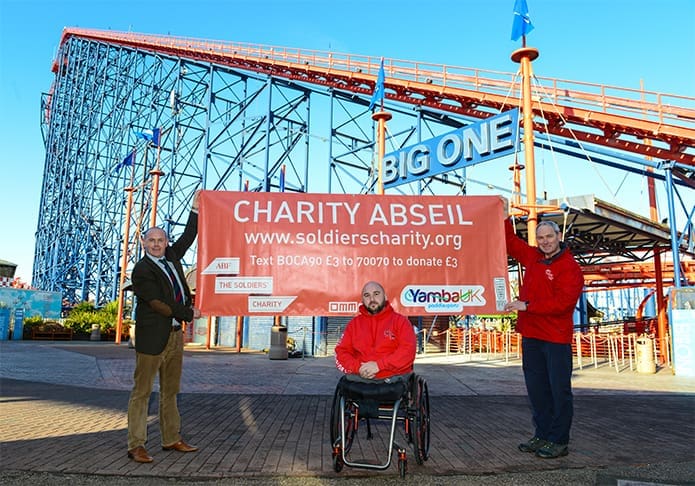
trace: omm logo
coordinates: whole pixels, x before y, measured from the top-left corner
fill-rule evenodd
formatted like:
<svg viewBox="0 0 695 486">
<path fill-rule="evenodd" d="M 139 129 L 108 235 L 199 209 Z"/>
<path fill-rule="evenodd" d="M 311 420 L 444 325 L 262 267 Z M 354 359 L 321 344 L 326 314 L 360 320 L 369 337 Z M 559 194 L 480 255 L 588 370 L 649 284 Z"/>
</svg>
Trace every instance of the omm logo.
<svg viewBox="0 0 695 486">
<path fill-rule="evenodd" d="M 412 285 L 404 287 L 400 296 L 401 305 L 408 307 L 423 307 L 427 312 L 438 313 L 454 311 L 458 312 L 462 311 L 464 306 L 470 306 L 477 307 L 486 305 L 486 300 L 484 296 L 485 288 L 480 285 L 463 286 L 447 285 L 437 285 L 421 286 Z"/>
<path fill-rule="evenodd" d="M 333 313 L 348 313 L 352 314 L 357 313 L 359 305 L 357 302 L 346 302 L 330 301 L 328 307 L 328 312 Z"/>
</svg>

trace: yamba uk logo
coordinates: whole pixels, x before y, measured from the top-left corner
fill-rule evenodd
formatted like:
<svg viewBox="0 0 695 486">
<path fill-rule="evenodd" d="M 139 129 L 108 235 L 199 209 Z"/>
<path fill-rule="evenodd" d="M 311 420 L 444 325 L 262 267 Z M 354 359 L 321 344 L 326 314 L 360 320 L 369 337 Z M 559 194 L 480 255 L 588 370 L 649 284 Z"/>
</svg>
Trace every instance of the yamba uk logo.
<svg viewBox="0 0 695 486">
<path fill-rule="evenodd" d="M 403 306 L 410 307 L 422 307 L 426 312 L 437 313 L 448 312 L 453 311 L 458 312 L 462 311 L 464 307 L 478 307 L 486 305 L 486 300 L 484 294 L 486 289 L 481 285 L 429 285 L 425 286 L 411 285 L 407 285 L 402 291 L 400 295 L 400 301 Z"/>
</svg>

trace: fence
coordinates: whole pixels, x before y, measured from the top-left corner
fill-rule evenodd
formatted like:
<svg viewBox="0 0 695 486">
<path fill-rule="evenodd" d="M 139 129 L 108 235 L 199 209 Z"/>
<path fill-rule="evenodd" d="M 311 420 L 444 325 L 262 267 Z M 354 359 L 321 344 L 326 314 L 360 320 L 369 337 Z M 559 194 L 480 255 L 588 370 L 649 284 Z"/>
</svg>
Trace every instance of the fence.
<svg viewBox="0 0 695 486">
<path fill-rule="evenodd" d="M 655 363 L 671 367 L 670 336 L 658 339 L 652 334 L 624 333 L 619 331 L 602 333 L 589 331 L 585 333 L 575 332 L 572 346 L 572 351 L 579 369 L 587 365 L 597 367 L 607 364 L 618 372 L 626 369 L 633 370 L 638 369 L 637 352 L 638 344 L 636 340 L 647 337 Z M 430 333 L 425 329 L 421 330 L 423 345 L 421 349 L 423 354 L 444 353 L 448 355 L 464 355 L 470 360 L 496 360 L 503 359 L 507 362 L 521 358 L 521 334 L 511 331 L 485 330 L 470 328 L 451 327 L 445 330 L 436 330 Z"/>
<path fill-rule="evenodd" d="M 573 349 L 579 369 L 583 369 L 586 360 L 595 367 L 606 363 L 618 372 L 627 368 L 631 370 L 637 369 L 637 339 L 642 338 L 647 338 L 651 348 L 651 355 L 656 363 L 660 363 L 671 368 L 671 359 L 670 338 L 668 334 L 663 338 L 658 339 L 654 335 L 644 334 L 615 332 L 607 333 L 590 333 L 575 333 Z"/>
<path fill-rule="evenodd" d="M 519 333 L 508 331 L 484 330 L 468 328 L 451 327 L 445 330 L 436 330 L 428 335 L 426 328 L 420 331 L 423 335 L 423 342 L 431 344 L 423 346 L 423 353 L 441 352 L 442 347 L 446 355 L 455 354 L 464 354 L 470 359 L 497 359 L 504 358 L 507 363 L 511 359 L 519 359 L 521 355 L 521 337 Z"/>
</svg>

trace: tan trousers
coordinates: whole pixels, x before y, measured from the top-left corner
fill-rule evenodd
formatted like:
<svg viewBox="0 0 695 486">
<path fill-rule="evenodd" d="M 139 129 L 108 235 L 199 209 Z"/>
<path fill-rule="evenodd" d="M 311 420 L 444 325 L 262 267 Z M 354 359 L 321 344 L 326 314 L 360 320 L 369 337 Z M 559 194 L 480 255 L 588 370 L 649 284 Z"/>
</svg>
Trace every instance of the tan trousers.
<svg viewBox="0 0 695 486">
<path fill-rule="evenodd" d="M 164 351 L 158 355 L 150 355 L 136 352 L 136 363 L 134 375 L 134 383 L 128 406 L 128 451 L 143 445 L 147 442 L 147 420 L 149 399 L 151 394 L 155 378 L 159 373 L 159 418 L 162 446 L 169 446 L 181 440 L 180 431 L 181 420 L 177 405 L 177 397 L 180 387 L 180 380 L 182 372 L 183 352 L 183 333 L 179 331 L 172 331 Z"/>
</svg>

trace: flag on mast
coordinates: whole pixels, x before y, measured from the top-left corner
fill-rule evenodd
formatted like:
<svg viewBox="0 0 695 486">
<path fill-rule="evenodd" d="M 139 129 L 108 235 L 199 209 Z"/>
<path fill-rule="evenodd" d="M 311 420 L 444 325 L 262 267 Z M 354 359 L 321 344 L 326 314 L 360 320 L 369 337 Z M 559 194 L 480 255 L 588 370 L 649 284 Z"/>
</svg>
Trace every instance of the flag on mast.
<svg viewBox="0 0 695 486">
<path fill-rule="evenodd" d="M 145 129 L 141 131 L 134 131 L 136 138 L 141 139 L 152 142 L 155 147 L 158 147 L 160 143 L 161 133 L 161 128 L 155 128 L 151 129 Z"/>
<path fill-rule="evenodd" d="M 280 192 L 285 192 L 285 173 L 286 169 L 285 165 L 282 165 L 279 178 L 279 188 Z"/>
<path fill-rule="evenodd" d="M 158 148 L 160 144 L 161 128 L 153 128 L 152 133 L 152 139 L 153 145 Z"/>
<path fill-rule="evenodd" d="M 385 79 L 384 66 L 384 60 L 382 56 L 380 64 L 380 67 L 377 78 L 374 92 L 371 99 L 370 104 L 368 109 L 372 110 L 377 102 L 381 102 L 380 103 L 383 108 L 384 94 L 384 83 Z"/>
<path fill-rule="evenodd" d="M 530 20 L 527 3 L 526 0 L 515 0 L 514 9 L 514 13 L 511 37 L 511 40 L 515 41 L 531 32 L 534 28 Z"/>
<path fill-rule="evenodd" d="M 142 130 L 144 131 L 134 131 L 135 136 L 139 139 L 143 139 L 148 141 L 152 141 L 153 139 L 153 134 L 152 130 L 146 129 Z"/>
<path fill-rule="evenodd" d="M 132 150 L 122 161 L 117 164 L 114 168 L 116 172 L 120 172 L 121 168 L 128 166 L 133 166 L 136 152 L 136 150 Z"/>
</svg>

